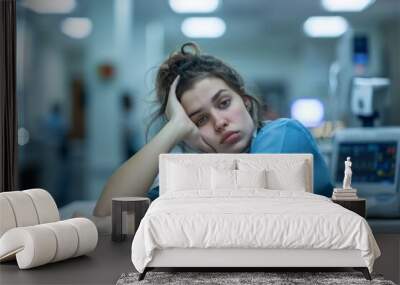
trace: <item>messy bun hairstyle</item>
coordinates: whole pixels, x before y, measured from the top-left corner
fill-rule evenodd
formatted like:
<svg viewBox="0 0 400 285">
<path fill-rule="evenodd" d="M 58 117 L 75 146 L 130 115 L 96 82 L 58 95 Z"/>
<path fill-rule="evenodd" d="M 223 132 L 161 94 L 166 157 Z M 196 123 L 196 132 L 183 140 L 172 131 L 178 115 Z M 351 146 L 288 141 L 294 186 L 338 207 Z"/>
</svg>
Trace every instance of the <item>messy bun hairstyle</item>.
<svg viewBox="0 0 400 285">
<path fill-rule="evenodd" d="M 189 42 L 182 45 L 179 51 L 175 52 L 168 57 L 160 66 L 157 73 L 155 85 L 155 89 L 157 100 L 160 105 L 159 109 L 155 111 L 146 131 L 146 138 L 148 141 L 148 133 L 150 128 L 154 121 L 161 117 L 166 120 L 165 113 L 168 100 L 169 89 L 176 77 L 180 75 L 179 83 L 176 90 L 176 94 L 179 101 L 184 93 L 192 88 L 200 80 L 211 77 L 223 80 L 229 87 L 243 98 L 246 97 L 250 100 L 249 112 L 257 128 L 261 126 L 261 101 L 257 97 L 249 95 L 246 91 L 243 79 L 235 69 L 214 56 L 202 54 L 198 45 L 193 42 Z"/>
</svg>

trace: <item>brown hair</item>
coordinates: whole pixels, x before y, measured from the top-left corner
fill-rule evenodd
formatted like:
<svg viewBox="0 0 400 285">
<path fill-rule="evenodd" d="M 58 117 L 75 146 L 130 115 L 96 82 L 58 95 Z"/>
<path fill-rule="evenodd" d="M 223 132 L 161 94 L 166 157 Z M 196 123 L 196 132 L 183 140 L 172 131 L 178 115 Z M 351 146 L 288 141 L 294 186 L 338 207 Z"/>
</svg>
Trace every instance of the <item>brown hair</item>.
<svg viewBox="0 0 400 285">
<path fill-rule="evenodd" d="M 234 91 L 242 97 L 247 97 L 251 101 L 249 112 L 257 128 L 261 126 L 261 116 L 260 112 L 261 106 L 261 102 L 259 98 L 250 95 L 246 92 L 243 79 L 235 69 L 214 56 L 202 54 L 198 45 L 192 42 L 189 42 L 182 45 L 180 51 L 172 53 L 159 68 L 156 77 L 155 90 L 158 103 L 161 104 L 160 108 L 153 113 L 152 118 L 146 130 L 146 140 L 147 140 L 150 127 L 156 119 L 162 117 L 165 119 L 165 112 L 168 100 L 169 89 L 176 77 L 180 75 L 179 83 L 176 90 L 176 94 L 179 101 L 184 93 L 192 88 L 199 81 L 206 78 L 213 77 L 221 79 Z"/>
</svg>

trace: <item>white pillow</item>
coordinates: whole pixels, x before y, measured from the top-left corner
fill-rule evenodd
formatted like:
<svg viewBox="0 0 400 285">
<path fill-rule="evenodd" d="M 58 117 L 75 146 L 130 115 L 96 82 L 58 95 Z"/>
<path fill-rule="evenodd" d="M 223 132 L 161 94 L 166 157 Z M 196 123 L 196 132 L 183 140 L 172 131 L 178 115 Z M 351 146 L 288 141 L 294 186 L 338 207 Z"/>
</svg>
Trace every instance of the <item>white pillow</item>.
<svg viewBox="0 0 400 285">
<path fill-rule="evenodd" d="M 166 168 L 166 191 L 174 191 L 197 190 L 201 191 L 206 190 L 211 191 L 211 168 L 231 170 L 236 168 L 236 161 L 232 159 L 227 160 L 225 159 L 221 159 L 212 163 L 212 164 L 206 161 L 197 161 L 186 158 L 184 159 L 178 159 L 174 161 L 168 161 L 165 166 Z"/>
<path fill-rule="evenodd" d="M 254 170 L 249 171 L 241 170 L 224 170 L 212 168 L 211 175 L 212 186 L 211 186 L 213 190 L 238 190 L 241 188 L 266 188 L 267 185 L 266 180 L 266 170 Z"/>
<path fill-rule="evenodd" d="M 193 189 L 211 189 L 210 167 L 186 166 L 179 164 L 173 163 L 169 163 L 168 168 L 168 176 L 167 185 L 168 191 L 183 191 Z"/>
<path fill-rule="evenodd" d="M 212 186 L 210 187 L 214 190 L 222 189 L 229 190 L 236 190 L 236 175 L 235 170 L 229 170 L 211 168 L 211 180 Z"/>
<path fill-rule="evenodd" d="M 269 169 L 267 172 L 267 178 L 268 184 L 267 182 L 268 189 L 281 190 L 299 191 L 306 192 L 307 187 L 308 183 L 307 174 L 307 166 L 305 162 L 297 163 L 290 164 L 286 170 L 284 169 Z"/>
<path fill-rule="evenodd" d="M 278 160 L 273 163 L 263 164 L 265 165 L 254 164 L 249 161 L 238 161 L 238 168 L 241 170 L 245 170 L 250 171 L 256 169 L 264 168 L 266 172 L 267 189 L 278 190 L 302 191 L 306 192 L 306 189 L 308 189 L 310 184 L 308 173 L 308 165 L 305 160 L 299 161 L 288 161 Z"/>
<path fill-rule="evenodd" d="M 267 173 L 265 169 L 261 170 L 249 170 L 251 171 L 245 170 L 236 170 L 236 179 L 238 188 L 267 188 Z"/>
</svg>

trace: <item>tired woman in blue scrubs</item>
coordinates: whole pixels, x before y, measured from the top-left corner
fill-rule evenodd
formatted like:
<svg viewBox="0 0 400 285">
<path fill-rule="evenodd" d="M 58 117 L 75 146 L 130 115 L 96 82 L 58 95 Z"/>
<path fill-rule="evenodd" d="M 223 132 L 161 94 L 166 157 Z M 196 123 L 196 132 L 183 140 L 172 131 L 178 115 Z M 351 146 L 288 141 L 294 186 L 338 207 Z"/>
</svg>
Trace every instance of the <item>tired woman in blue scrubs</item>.
<svg viewBox="0 0 400 285">
<path fill-rule="evenodd" d="M 297 121 L 289 119 L 280 119 L 268 122 L 262 122 L 259 115 L 260 103 L 257 98 L 248 94 L 241 76 L 231 67 L 222 61 L 212 56 L 201 54 L 197 45 L 193 43 L 185 43 L 180 51 L 173 54 L 160 66 L 156 79 L 156 93 L 160 106 L 157 115 L 165 117 L 166 123 L 156 135 L 138 152 L 124 163 L 109 179 L 94 210 L 94 216 L 106 216 L 111 214 L 111 198 L 121 196 L 148 196 L 152 199 L 158 198 L 158 187 L 151 187 L 158 173 L 158 156 L 162 153 L 169 153 L 176 145 L 183 145 L 202 153 L 311 153 L 314 157 L 314 193 L 330 197 L 332 189 L 328 169 L 313 138 L 307 129 Z"/>
</svg>

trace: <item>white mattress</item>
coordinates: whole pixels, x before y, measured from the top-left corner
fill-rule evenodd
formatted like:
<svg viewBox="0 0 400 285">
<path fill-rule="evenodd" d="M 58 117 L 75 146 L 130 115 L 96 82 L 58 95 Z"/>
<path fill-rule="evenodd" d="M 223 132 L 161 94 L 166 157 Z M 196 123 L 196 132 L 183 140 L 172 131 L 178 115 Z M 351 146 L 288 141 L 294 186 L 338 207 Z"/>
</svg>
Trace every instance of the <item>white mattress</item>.
<svg viewBox="0 0 400 285">
<path fill-rule="evenodd" d="M 365 219 L 358 215 L 332 202 L 328 198 L 307 192 L 267 190 L 263 189 L 250 189 L 221 194 L 221 196 L 209 195 L 200 196 L 195 188 L 191 191 L 166 193 L 152 203 L 141 223 L 132 243 L 132 261 L 137 271 L 142 272 L 152 259 L 156 249 L 180 248 L 208 248 L 309 249 L 360 250 L 362 259 L 372 273 L 373 262 L 380 254 L 379 248 Z"/>
</svg>

